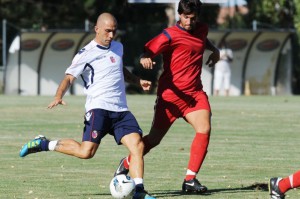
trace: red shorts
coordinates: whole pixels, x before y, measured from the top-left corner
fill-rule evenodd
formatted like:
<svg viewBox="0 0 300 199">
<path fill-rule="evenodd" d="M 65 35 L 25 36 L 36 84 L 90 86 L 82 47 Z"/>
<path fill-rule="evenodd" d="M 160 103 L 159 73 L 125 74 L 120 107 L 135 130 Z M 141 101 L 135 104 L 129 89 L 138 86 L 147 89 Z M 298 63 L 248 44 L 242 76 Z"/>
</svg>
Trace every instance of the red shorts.
<svg viewBox="0 0 300 199">
<path fill-rule="evenodd" d="M 177 118 L 184 117 L 189 113 L 198 110 L 203 110 L 203 109 L 208 111 L 211 112 L 210 104 L 209 103 L 207 94 L 203 91 L 198 91 L 189 96 L 184 99 L 177 97 L 179 96 L 173 95 L 168 95 L 158 96 L 154 107 L 154 114 L 153 123 L 152 125 L 154 128 L 161 129 L 169 128 L 172 124 Z"/>
</svg>

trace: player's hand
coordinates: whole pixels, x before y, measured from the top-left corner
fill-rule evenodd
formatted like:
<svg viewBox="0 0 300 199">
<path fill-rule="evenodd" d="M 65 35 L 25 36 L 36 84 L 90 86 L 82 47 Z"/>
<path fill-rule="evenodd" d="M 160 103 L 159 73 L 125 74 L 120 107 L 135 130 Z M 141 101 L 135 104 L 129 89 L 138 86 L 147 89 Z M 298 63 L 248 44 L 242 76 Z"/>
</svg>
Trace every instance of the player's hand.
<svg viewBox="0 0 300 199">
<path fill-rule="evenodd" d="M 54 100 L 49 104 L 47 108 L 51 109 L 56 106 L 59 105 L 66 105 L 66 102 L 61 99 L 56 99 Z"/>
<path fill-rule="evenodd" d="M 146 91 L 150 90 L 152 82 L 151 81 L 143 80 L 141 78 L 140 83 L 140 84 L 144 91 Z"/>
<path fill-rule="evenodd" d="M 220 57 L 220 53 L 219 50 L 217 50 L 212 53 L 210 55 L 206 63 L 206 65 L 210 66 L 208 67 L 212 67 L 219 61 Z"/>
<path fill-rule="evenodd" d="M 157 62 L 153 62 L 151 58 L 140 58 L 140 64 L 144 67 L 142 68 L 149 69 L 153 69 L 153 65 L 157 64 L 155 63 Z"/>
</svg>

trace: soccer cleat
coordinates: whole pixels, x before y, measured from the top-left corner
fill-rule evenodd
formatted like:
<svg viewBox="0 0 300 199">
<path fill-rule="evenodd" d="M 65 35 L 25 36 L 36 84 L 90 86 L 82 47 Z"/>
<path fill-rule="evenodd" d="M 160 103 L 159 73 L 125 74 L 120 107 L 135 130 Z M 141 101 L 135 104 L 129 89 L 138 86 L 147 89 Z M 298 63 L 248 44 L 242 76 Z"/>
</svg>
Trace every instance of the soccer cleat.
<svg viewBox="0 0 300 199">
<path fill-rule="evenodd" d="M 124 161 L 126 160 L 126 157 L 122 159 L 121 160 L 117 169 L 114 174 L 114 176 L 121 175 L 122 174 L 127 175 L 129 173 L 129 169 L 126 169 L 124 165 Z"/>
<path fill-rule="evenodd" d="M 268 188 L 269 186 L 269 192 L 271 197 L 269 198 L 274 199 L 284 199 L 285 197 L 284 193 L 281 192 L 279 188 L 279 181 L 283 178 L 274 177 L 276 178 L 271 178 L 269 181 Z"/>
<path fill-rule="evenodd" d="M 19 157 L 24 157 L 29 154 L 38 152 L 42 151 L 41 144 L 42 140 L 47 140 L 45 136 L 41 135 L 38 136 L 34 138 L 36 139 L 30 141 L 26 144 L 24 145 L 20 151 L 19 155 L 21 156 Z"/>
<path fill-rule="evenodd" d="M 143 190 L 135 192 L 132 198 L 133 199 L 156 199 L 156 198 L 148 194 L 145 190 Z"/>
<path fill-rule="evenodd" d="M 195 177 L 194 179 L 186 181 L 185 179 L 182 185 L 182 191 L 188 193 L 199 193 L 201 194 L 206 192 L 207 191 L 207 187 L 202 185 L 201 184 Z"/>
</svg>

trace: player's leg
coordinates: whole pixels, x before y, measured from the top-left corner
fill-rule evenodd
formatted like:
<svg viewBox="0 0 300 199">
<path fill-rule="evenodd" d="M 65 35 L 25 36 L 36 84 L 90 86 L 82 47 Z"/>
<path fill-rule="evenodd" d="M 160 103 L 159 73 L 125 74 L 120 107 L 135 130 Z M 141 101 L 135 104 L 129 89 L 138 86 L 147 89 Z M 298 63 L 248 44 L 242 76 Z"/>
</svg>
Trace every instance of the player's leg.
<svg viewBox="0 0 300 199">
<path fill-rule="evenodd" d="M 85 123 L 84 131 L 82 137 L 82 142 L 80 143 L 72 139 L 62 139 L 57 141 L 57 143 L 53 143 L 54 147 L 53 149 L 50 141 L 49 145 L 49 150 L 54 150 L 54 151 L 84 159 L 88 159 L 93 157 L 97 150 L 100 144 L 101 140 L 106 134 L 107 130 L 110 126 L 110 121 L 107 116 L 107 111 L 100 109 L 94 109 L 89 111 L 85 114 L 85 118 L 84 125 Z"/>
<path fill-rule="evenodd" d="M 291 175 L 282 179 L 282 178 L 275 177 L 270 179 L 269 184 L 269 191 L 272 199 L 273 198 L 284 198 L 284 194 L 289 190 L 293 188 L 297 188 L 300 187 L 300 170 Z"/>
<path fill-rule="evenodd" d="M 107 133 L 103 133 L 109 124 L 106 120 L 105 114 L 106 114 L 105 110 L 97 109 L 89 111 L 85 115 L 85 122 L 84 120 L 85 125 L 83 134 L 82 143 L 80 143 L 72 139 L 63 139 L 50 141 L 43 136 L 37 136 L 34 140 L 30 141 L 26 144 L 23 147 L 20 151 L 20 156 L 24 157 L 29 154 L 44 151 L 54 151 L 84 159 L 88 159 L 93 157 L 99 146 L 101 140 L 105 135 Z"/>
<path fill-rule="evenodd" d="M 60 139 L 62 140 L 58 140 L 56 146 L 55 144 L 54 151 L 56 151 L 65 154 L 77 157 L 83 159 L 88 159 L 93 157 L 97 150 L 99 146 L 100 145 L 89 141 L 85 141 L 81 143 L 78 142 L 72 139 Z"/>
<path fill-rule="evenodd" d="M 84 159 L 88 159 L 93 157 L 98 148 L 99 144 L 98 144 L 91 142 L 84 142 L 80 143 L 72 139 L 64 139 L 51 141 L 47 140 L 44 136 L 40 136 L 24 145 L 22 149 L 20 151 L 20 157 L 24 157 L 29 154 L 44 151 L 56 151 L 65 154 L 74 156 L 80 158 Z"/>
<path fill-rule="evenodd" d="M 144 146 L 143 155 L 145 155 L 153 148 L 158 145 L 163 138 L 166 133 L 168 129 L 164 129 L 162 130 L 152 127 L 148 135 L 144 136 L 142 139 Z M 114 174 L 114 176 L 122 174 L 128 175 L 129 170 L 132 160 L 131 154 L 128 155 L 128 156 L 122 159 L 121 160 L 117 169 Z"/>
<path fill-rule="evenodd" d="M 154 108 L 154 114 L 151 128 L 149 134 L 143 137 L 143 141 L 145 145 L 144 155 L 145 155 L 153 148 L 159 145 L 161 141 L 164 137 L 173 123 L 179 116 L 175 116 L 174 112 L 178 111 L 173 109 L 177 106 L 171 102 L 168 102 L 168 100 L 161 97 L 157 97 L 156 102 Z"/>
<path fill-rule="evenodd" d="M 121 143 L 128 148 L 130 155 L 131 159 L 129 169 L 131 178 L 134 180 L 136 186 L 135 188 L 135 192 L 134 194 L 135 198 L 139 198 L 144 199 L 145 197 L 148 198 L 153 198 L 145 191 L 144 186 L 143 178 L 144 170 L 144 164 L 143 155 L 144 145 L 141 138 L 141 135 L 137 133 L 133 133 L 126 135 L 121 139 Z"/>
<path fill-rule="evenodd" d="M 159 145 L 161 141 L 164 137 L 168 131 L 169 127 L 161 129 L 157 128 L 156 128 L 152 126 L 150 131 L 149 134 L 143 137 L 143 141 L 145 145 L 145 149 L 143 154 L 145 155 L 150 152 L 151 149 Z"/>
<path fill-rule="evenodd" d="M 115 138 L 117 143 L 121 143 L 128 148 L 130 155 L 131 159 L 130 168 L 129 166 L 130 175 L 133 179 L 135 183 L 135 192 L 133 196 L 134 199 L 156 199 L 151 196 L 145 191 L 144 186 L 143 178 L 144 172 L 144 162 L 143 158 L 144 144 L 142 140 L 142 134 L 139 126 L 136 120 L 133 115 L 129 112 L 128 112 L 121 115 L 121 120 L 114 124 L 115 128 L 114 133 L 115 131 Z"/>
<path fill-rule="evenodd" d="M 144 136 L 142 139 L 144 143 L 145 147 L 144 148 L 144 155 L 148 153 L 150 150 L 158 145 L 166 134 L 172 124 L 175 120 L 177 118 L 171 116 L 170 114 L 167 114 L 166 110 L 165 105 L 159 102 L 158 98 L 157 98 L 155 107 L 155 111 L 154 115 L 151 129 L 148 135 Z M 131 160 L 131 156 L 129 155 L 121 160 L 117 169 L 115 173 L 114 172 L 114 176 L 122 174 L 127 174 L 129 171 L 129 167 Z"/>
<path fill-rule="evenodd" d="M 192 142 L 190 152 L 190 157 L 189 161 L 186 176 L 183 185 L 183 191 L 190 192 L 194 192 L 203 193 L 207 191 L 207 188 L 200 183 L 196 178 L 196 176 L 200 169 L 203 163 L 206 156 L 210 137 L 210 112 L 206 110 L 199 110 L 190 113 L 186 115 L 186 120 L 192 125 L 196 132 L 195 136 Z"/>
<path fill-rule="evenodd" d="M 128 148 L 130 155 L 131 158 L 130 163 L 129 170 L 130 168 L 130 176 L 133 178 L 143 178 L 143 171 L 144 167 L 143 156 L 144 144 L 142 140 L 140 135 L 137 133 L 132 133 L 125 136 L 121 139 L 121 143 Z"/>
<path fill-rule="evenodd" d="M 205 93 L 202 93 L 194 97 L 198 102 L 193 108 L 189 109 L 187 114 L 185 116 L 186 121 L 191 124 L 194 129 L 196 133 L 191 145 L 189 162 L 188 164 L 186 176 L 183 185 L 183 191 L 190 192 L 194 192 L 203 193 L 207 191 L 206 187 L 200 184 L 200 182 L 195 178 L 200 169 L 203 163 L 206 156 L 210 138 L 211 122 L 211 117 L 210 106 Z"/>
</svg>

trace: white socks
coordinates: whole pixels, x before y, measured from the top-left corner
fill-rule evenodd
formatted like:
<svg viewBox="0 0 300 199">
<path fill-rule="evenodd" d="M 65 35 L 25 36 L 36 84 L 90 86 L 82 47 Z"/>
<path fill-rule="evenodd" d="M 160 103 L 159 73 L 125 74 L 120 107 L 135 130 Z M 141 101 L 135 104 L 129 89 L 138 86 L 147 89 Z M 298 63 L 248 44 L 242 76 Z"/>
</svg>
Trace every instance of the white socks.
<svg viewBox="0 0 300 199">
<path fill-rule="evenodd" d="M 187 170 L 186 175 L 195 175 L 198 174 L 188 169 Z"/>
<path fill-rule="evenodd" d="M 143 184 L 143 179 L 141 178 L 135 178 L 133 179 L 135 183 L 135 185 L 139 184 Z"/>
<path fill-rule="evenodd" d="M 48 145 L 49 152 L 50 151 L 54 151 L 55 150 L 55 146 L 56 146 L 58 141 L 56 140 L 54 141 L 50 141 Z"/>
</svg>

